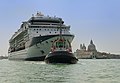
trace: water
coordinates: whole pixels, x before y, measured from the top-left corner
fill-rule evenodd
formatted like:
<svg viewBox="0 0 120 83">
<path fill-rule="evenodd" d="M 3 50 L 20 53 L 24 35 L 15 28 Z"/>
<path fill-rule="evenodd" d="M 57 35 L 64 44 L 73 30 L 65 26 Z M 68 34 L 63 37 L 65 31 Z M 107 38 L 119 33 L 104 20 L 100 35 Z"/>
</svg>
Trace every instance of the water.
<svg viewBox="0 0 120 83">
<path fill-rule="evenodd" d="M 0 83 L 120 83 L 120 59 L 87 59 L 81 59 L 83 60 L 79 60 L 77 64 L 47 64 L 43 62 L 25 61 L 14 61 L 4 60 L 0 60 Z"/>
</svg>

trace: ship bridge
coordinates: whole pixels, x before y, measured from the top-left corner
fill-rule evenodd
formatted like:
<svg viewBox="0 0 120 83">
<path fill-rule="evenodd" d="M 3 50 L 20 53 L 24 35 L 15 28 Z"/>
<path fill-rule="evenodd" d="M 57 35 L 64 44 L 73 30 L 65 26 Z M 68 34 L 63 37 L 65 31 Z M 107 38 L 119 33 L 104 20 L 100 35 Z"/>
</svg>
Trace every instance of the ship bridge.
<svg viewBox="0 0 120 83">
<path fill-rule="evenodd" d="M 60 19 L 62 19 L 55 16 L 54 17 L 46 16 L 42 15 L 44 14 L 38 13 L 37 12 L 36 16 L 32 15 L 32 17 L 27 21 L 32 24 L 43 23 L 60 23 L 61 22 Z M 62 25 L 64 23 L 63 19 L 62 21 Z"/>
</svg>

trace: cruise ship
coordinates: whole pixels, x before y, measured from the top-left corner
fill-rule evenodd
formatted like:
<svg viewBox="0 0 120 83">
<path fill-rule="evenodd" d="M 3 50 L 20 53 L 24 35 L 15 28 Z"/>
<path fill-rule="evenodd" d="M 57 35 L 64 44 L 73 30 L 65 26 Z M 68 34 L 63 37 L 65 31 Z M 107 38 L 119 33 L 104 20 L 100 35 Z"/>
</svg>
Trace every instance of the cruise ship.
<svg viewBox="0 0 120 83">
<path fill-rule="evenodd" d="M 27 21 L 22 22 L 22 23 L 19 29 L 13 35 L 10 39 L 9 42 L 9 46 L 10 44 L 8 51 L 8 59 L 11 60 L 21 60 L 38 61 L 43 61 L 48 53 L 51 51 L 51 47 L 53 42 L 57 40 L 58 40 L 60 32 L 60 27 L 62 31 L 62 37 L 66 40 L 64 41 L 69 41 L 71 43 L 74 37 L 74 35 L 70 33 L 70 26 L 64 24 L 64 23 L 63 19 L 55 16 L 52 17 L 47 15 L 46 16 L 41 13 L 42 12 L 37 12 L 37 14 L 36 15 L 32 15 L 32 17 Z"/>
</svg>

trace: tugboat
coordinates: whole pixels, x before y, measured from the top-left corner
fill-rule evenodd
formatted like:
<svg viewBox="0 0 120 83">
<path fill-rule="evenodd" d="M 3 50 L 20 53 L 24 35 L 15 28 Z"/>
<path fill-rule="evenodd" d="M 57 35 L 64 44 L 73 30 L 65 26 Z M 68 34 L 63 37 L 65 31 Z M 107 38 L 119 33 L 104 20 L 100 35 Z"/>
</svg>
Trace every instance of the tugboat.
<svg viewBox="0 0 120 83">
<path fill-rule="evenodd" d="M 55 40 L 54 40 L 52 44 L 51 51 L 45 58 L 45 62 L 48 63 L 64 63 L 73 64 L 77 63 L 78 60 L 72 52 L 71 44 L 69 40 L 66 40 L 63 36 L 62 38 L 62 33 L 61 24 L 60 25 L 60 33 L 59 37 Z M 61 22 L 61 18 L 60 21 Z"/>
</svg>

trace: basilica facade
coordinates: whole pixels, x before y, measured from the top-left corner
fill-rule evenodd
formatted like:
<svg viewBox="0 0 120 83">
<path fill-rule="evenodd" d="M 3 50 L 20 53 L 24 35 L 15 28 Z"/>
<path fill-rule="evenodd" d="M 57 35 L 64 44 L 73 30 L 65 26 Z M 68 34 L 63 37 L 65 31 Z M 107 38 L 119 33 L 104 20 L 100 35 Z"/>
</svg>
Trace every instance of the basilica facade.
<svg viewBox="0 0 120 83">
<path fill-rule="evenodd" d="M 94 43 L 93 44 L 93 40 L 91 40 L 90 43 L 87 48 L 86 48 L 85 44 L 80 44 L 80 48 L 75 51 L 77 52 L 74 52 L 74 53 L 78 59 L 86 59 L 99 58 L 104 58 L 108 57 L 104 55 L 104 56 L 99 52 L 98 52 Z"/>
</svg>

